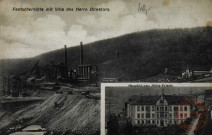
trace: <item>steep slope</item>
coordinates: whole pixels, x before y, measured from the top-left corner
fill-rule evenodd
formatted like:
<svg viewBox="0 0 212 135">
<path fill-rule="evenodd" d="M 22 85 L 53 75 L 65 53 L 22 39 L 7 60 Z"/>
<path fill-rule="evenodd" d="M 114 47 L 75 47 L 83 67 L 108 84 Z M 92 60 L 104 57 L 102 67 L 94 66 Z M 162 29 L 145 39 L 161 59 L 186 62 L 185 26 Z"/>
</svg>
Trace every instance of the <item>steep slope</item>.
<svg viewBox="0 0 212 135">
<path fill-rule="evenodd" d="M 20 119 L 25 118 L 32 118 L 31 122 L 29 123 L 35 124 L 39 124 L 43 126 L 49 130 L 64 133 L 68 131 L 73 133 L 86 134 L 95 134 L 99 132 L 100 128 L 100 105 L 99 101 L 91 100 L 93 99 L 88 99 L 80 95 L 55 94 L 39 105 L 38 105 L 34 108 L 26 111 L 25 109 L 18 111 L 15 115 Z M 56 101 L 59 107 L 55 107 L 55 103 Z"/>
</svg>

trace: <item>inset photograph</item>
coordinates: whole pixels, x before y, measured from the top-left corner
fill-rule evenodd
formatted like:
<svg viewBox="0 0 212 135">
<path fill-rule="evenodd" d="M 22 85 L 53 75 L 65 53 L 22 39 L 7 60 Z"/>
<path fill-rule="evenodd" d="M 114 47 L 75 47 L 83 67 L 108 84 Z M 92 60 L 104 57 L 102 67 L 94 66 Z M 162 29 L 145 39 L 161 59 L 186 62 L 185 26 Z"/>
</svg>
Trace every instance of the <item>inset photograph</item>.
<svg viewBox="0 0 212 135">
<path fill-rule="evenodd" d="M 102 117 L 101 122 L 103 127 L 101 127 L 101 134 L 110 135 L 137 135 L 141 134 L 148 135 L 195 135 L 199 134 L 210 135 L 212 131 L 212 119 L 211 115 L 212 103 L 212 89 L 209 84 L 178 84 L 146 83 L 136 84 L 137 85 L 131 84 L 122 86 L 123 84 L 111 86 L 105 86 L 102 90 L 103 99 L 101 109 L 103 109 L 105 115 Z"/>
</svg>

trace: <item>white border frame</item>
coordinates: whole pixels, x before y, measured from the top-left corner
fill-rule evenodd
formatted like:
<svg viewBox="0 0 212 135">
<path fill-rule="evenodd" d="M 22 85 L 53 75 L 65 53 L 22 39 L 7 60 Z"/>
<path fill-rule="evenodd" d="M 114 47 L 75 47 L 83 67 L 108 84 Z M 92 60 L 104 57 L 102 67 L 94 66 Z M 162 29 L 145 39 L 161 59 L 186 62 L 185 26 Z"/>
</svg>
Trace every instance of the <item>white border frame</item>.
<svg viewBox="0 0 212 135">
<path fill-rule="evenodd" d="M 137 87 L 142 84 L 143 85 L 149 85 L 151 86 L 153 84 L 162 85 L 162 84 L 166 85 L 170 85 L 170 84 L 174 87 L 209 87 L 207 88 L 211 87 L 212 89 L 212 83 L 101 83 L 101 102 L 100 106 L 101 110 L 100 119 L 100 135 L 105 135 L 105 87 L 128 87 L 130 85 Z"/>
</svg>

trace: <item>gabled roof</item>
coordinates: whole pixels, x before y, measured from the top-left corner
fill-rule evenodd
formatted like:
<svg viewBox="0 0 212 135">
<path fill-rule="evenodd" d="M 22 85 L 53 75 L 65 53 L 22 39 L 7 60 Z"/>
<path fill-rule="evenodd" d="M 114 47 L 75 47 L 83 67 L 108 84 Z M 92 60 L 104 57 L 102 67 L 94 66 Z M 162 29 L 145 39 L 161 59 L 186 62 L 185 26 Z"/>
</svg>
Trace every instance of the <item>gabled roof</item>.
<svg viewBox="0 0 212 135">
<path fill-rule="evenodd" d="M 135 105 L 155 105 L 158 100 L 160 99 L 161 95 L 135 95 L 131 97 L 130 96 L 129 102 L 130 104 Z M 176 95 L 163 95 L 164 97 L 167 101 L 169 105 L 179 105 L 183 100 L 188 99 L 190 98 L 188 96 Z"/>
<path fill-rule="evenodd" d="M 147 96 L 139 95 L 135 95 L 133 96 L 129 99 L 129 103 L 135 105 L 151 105 L 156 104 L 157 100 L 161 97 L 159 95 L 149 96 L 151 95 Z"/>
<path fill-rule="evenodd" d="M 177 105 L 181 104 L 182 101 L 186 99 L 190 99 L 192 98 L 188 96 L 176 95 L 164 95 L 164 96 L 167 101 L 169 105 Z"/>
</svg>

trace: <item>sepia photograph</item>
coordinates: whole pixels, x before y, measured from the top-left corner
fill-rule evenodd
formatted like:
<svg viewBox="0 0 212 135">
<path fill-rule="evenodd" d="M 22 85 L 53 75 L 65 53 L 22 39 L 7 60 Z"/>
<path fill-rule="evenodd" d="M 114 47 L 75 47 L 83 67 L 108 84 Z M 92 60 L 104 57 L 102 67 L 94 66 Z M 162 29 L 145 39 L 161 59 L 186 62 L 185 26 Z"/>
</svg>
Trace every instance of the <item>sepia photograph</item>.
<svg viewBox="0 0 212 135">
<path fill-rule="evenodd" d="M 101 133 L 107 135 L 138 135 L 142 134 L 147 135 L 210 135 L 212 131 L 211 129 L 212 119 L 212 113 L 211 109 L 212 105 L 212 93 L 211 84 L 189 84 L 191 83 L 183 84 L 179 84 L 145 83 L 139 83 L 139 85 L 132 84 L 128 83 L 120 83 L 118 84 L 106 84 L 101 92 L 105 94 L 104 103 L 102 102 L 101 108 L 102 110 L 101 114 L 105 114 L 101 120 L 101 124 L 103 122 L 105 123 L 105 127 L 101 126 Z"/>
<path fill-rule="evenodd" d="M 209 114 L 207 121 L 203 118 L 206 127 L 197 124 L 203 116 L 210 112 L 210 98 L 210 94 L 212 79 L 212 0 L 85 0 L 0 0 L 0 135 L 74 135 L 137 134 L 186 134 L 190 133 L 195 135 L 208 134 L 210 125 Z M 111 89 L 106 91 L 106 112 L 102 110 L 105 95 L 101 92 L 103 83 L 110 83 L 111 87 L 114 83 L 177 83 L 177 88 L 169 84 L 165 85 L 163 90 L 155 87 L 129 90 L 123 88 L 117 93 Z M 207 87 L 200 87 L 184 88 L 180 86 L 185 83 L 204 83 Z M 174 111 L 174 107 L 182 105 L 185 110 L 181 119 L 181 112 Z M 190 123 L 196 123 L 196 126 L 192 126 L 192 130 L 186 130 Z M 102 120 L 104 113 L 106 121 Z M 102 125 L 106 131 L 102 131 Z M 183 125 L 186 120 L 187 126 Z M 193 128 L 198 129 L 193 132 Z M 154 110 L 154 113 L 148 113 Z"/>
</svg>

